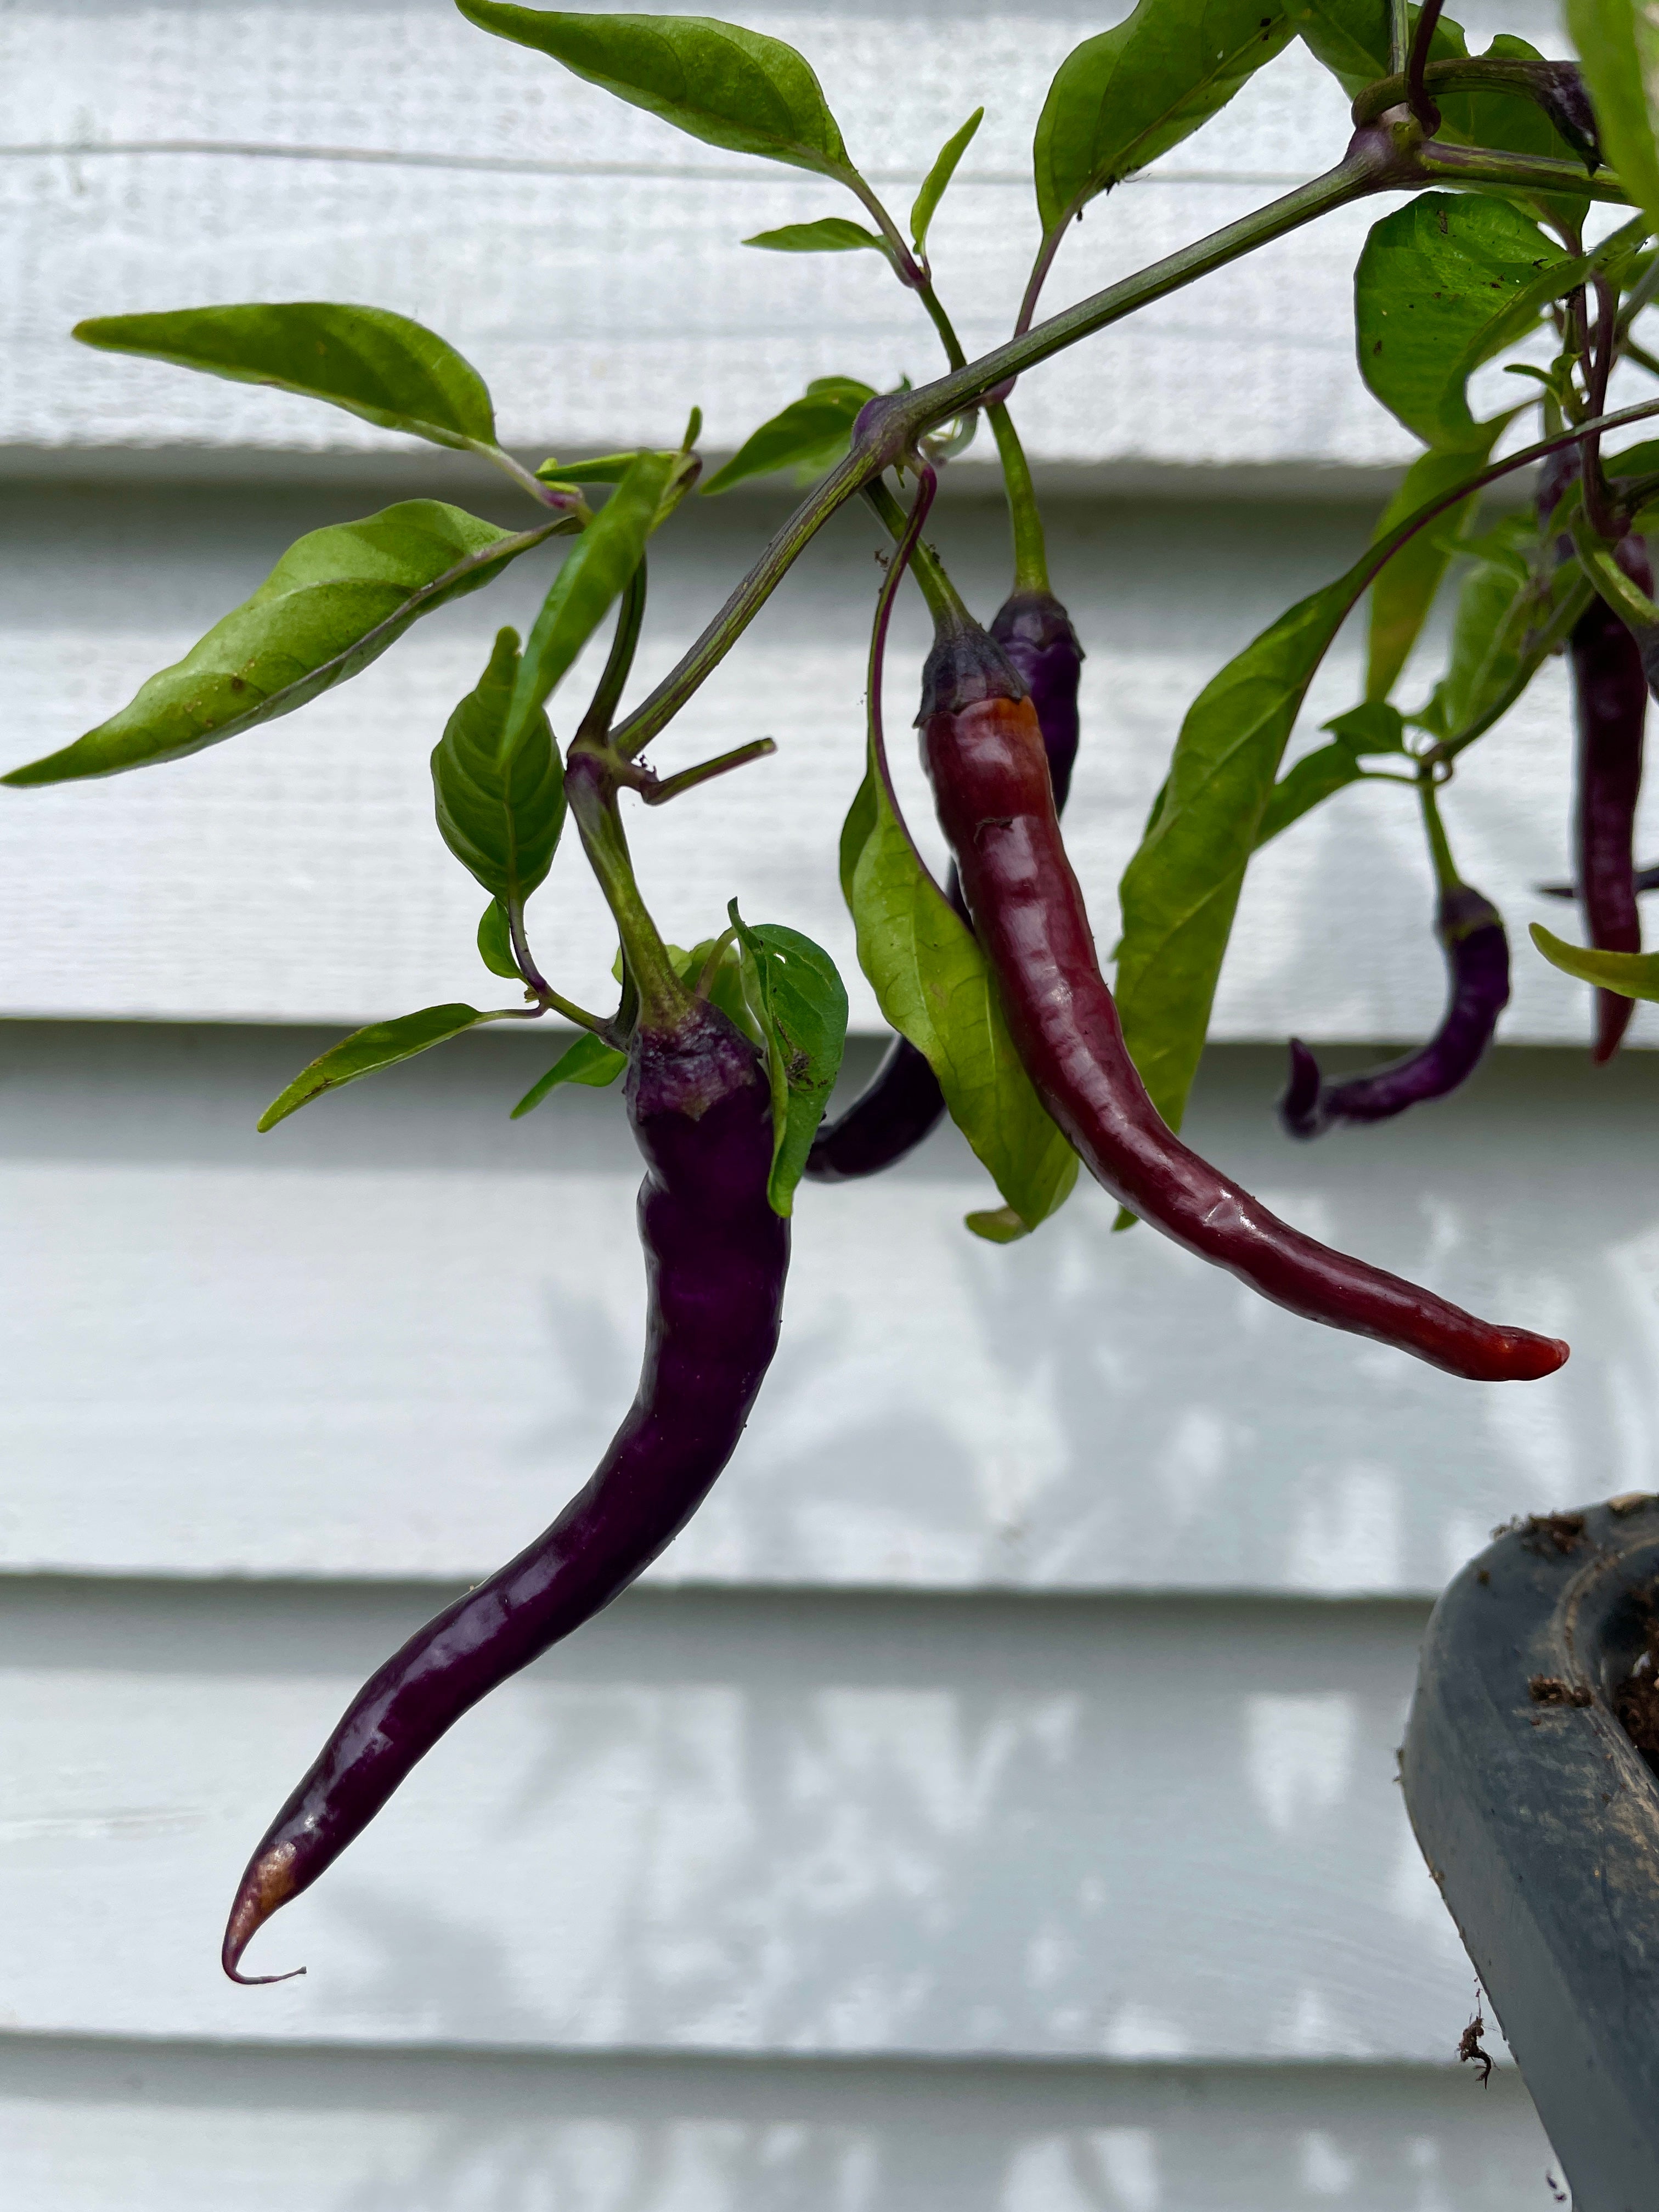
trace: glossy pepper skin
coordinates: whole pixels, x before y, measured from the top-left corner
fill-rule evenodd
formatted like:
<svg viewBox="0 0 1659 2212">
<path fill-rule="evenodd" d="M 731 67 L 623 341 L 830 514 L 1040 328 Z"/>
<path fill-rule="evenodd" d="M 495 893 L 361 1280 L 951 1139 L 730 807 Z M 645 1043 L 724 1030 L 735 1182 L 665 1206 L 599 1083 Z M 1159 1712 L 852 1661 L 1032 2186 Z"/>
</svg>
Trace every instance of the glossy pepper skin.
<svg viewBox="0 0 1659 2212">
<path fill-rule="evenodd" d="M 925 1057 L 906 1039 L 896 1036 L 864 1091 L 843 1112 L 820 1125 L 805 1170 L 808 1177 L 823 1182 L 853 1180 L 881 1171 L 905 1156 L 935 1127 L 945 1111 L 943 1093 Z M 1028 591 L 1012 593 L 994 617 L 990 632 L 1030 696 L 1042 734 L 1057 811 L 1064 811 L 1079 739 L 1079 688 L 1084 652 L 1064 605 L 1048 591 Z M 967 920 L 957 872 L 953 866 L 945 889 L 953 906 Z"/>
<path fill-rule="evenodd" d="M 1155 1109 L 1124 1043 L 1115 1004 L 1101 974 L 1084 902 L 1060 839 L 1047 764 L 1030 701 L 1013 696 L 1000 657 L 981 632 L 961 625 L 941 637 L 928 665 L 921 742 L 940 821 L 958 864 L 976 933 L 996 973 L 1015 1046 L 1043 1102 L 1097 1179 L 1121 1203 L 1193 1253 L 1236 1274 L 1265 1297 L 1304 1317 L 1394 1345 L 1455 1375 L 1486 1381 L 1534 1379 L 1555 1370 L 1568 1356 L 1565 1343 L 1483 1321 L 1411 1284 L 1328 1248 L 1283 1222 L 1174 1136 Z"/>
<path fill-rule="evenodd" d="M 1442 889 L 1435 927 L 1446 959 L 1450 989 L 1444 1014 L 1433 1036 L 1418 1049 L 1378 1068 L 1334 1084 L 1322 1082 L 1316 1059 L 1299 1039 L 1290 1040 L 1291 1078 L 1278 1111 L 1287 1134 L 1310 1139 L 1341 1123 L 1370 1123 L 1391 1118 L 1412 1106 L 1449 1095 L 1472 1074 L 1492 1041 L 1497 1021 L 1510 996 L 1510 948 L 1500 915 L 1482 893 L 1461 883 Z"/>
<path fill-rule="evenodd" d="M 637 1206 L 650 1300 L 645 1360 L 635 1400 L 589 1483 L 530 1547 L 418 1631 L 360 1691 L 254 1853 L 234 1901 L 222 1961 L 234 1979 L 250 1936 L 276 1909 L 310 1885 L 366 1826 L 419 1759 L 473 1704 L 609 1604 L 663 1550 L 698 1506 L 733 1452 L 776 1346 L 789 1250 L 789 1224 L 767 1202 L 774 1133 L 769 1086 L 762 1056 L 718 1010 L 700 1002 L 672 1034 L 636 1037 L 627 1076 L 628 1113 L 647 1168 Z"/>
<path fill-rule="evenodd" d="M 1632 840 L 1641 784 L 1648 686 L 1640 646 L 1618 613 L 1597 597 L 1573 628 L 1570 647 L 1577 739 L 1574 831 L 1575 867 L 1586 933 L 1595 949 L 1634 952 L 1642 947 Z M 1593 1061 L 1603 1065 L 1615 1054 L 1633 1012 L 1633 1001 L 1615 993 L 1597 989 Z M 1615 548 L 1620 565 L 1642 591 L 1652 595 L 1653 577 L 1644 545 L 1632 535 Z"/>
</svg>

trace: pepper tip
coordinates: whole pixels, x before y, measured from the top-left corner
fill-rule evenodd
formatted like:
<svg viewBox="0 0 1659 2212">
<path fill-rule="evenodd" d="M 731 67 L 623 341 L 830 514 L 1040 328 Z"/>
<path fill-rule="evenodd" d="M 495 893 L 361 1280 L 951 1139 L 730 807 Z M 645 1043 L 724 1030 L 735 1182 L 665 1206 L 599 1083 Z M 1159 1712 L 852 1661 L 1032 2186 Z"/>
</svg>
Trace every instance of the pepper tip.
<svg viewBox="0 0 1659 2212">
<path fill-rule="evenodd" d="M 233 1905 L 222 1947 L 221 1962 L 224 1972 L 230 1980 L 244 1986 L 265 1985 L 299 1977 L 307 1972 L 303 1966 L 278 1974 L 249 1975 L 241 1972 L 240 1962 L 252 1937 L 276 1909 L 295 1893 L 295 1847 L 290 1841 L 258 1853 L 245 1874 Z"/>
</svg>

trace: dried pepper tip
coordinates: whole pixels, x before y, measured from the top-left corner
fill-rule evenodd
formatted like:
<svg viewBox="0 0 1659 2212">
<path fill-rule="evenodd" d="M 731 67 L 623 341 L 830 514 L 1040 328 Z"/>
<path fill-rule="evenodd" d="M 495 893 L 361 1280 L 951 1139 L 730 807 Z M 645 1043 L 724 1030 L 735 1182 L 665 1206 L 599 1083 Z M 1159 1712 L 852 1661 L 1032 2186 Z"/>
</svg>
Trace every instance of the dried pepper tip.
<svg viewBox="0 0 1659 2212">
<path fill-rule="evenodd" d="M 1324 1125 L 1320 1111 L 1321 1070 L 1314 1054 L 1299 1038 L 1289 1039 L 1290 1070 L 1289 1080 L 1278 1104 L 1279 1118 L 1287 1134 L 1300 1139 L 1310 1139 L 1321 1134 Z"/>
<path fill-rule="evenodd" d="M 243 1875 L 231 1912 L 222 1947 L 222 1965 L 228 1978 L 244 1986 L 267 1985 L 305 1975 L 305 1966 L 277 1974 L 248 1975 L 240 1972 L 240 1961 L 253 1936 L 267 1919 L 296 1892 L 295 1866 L 296 1847 L 290 1840 L 258 1852 Z"/>
</svg>

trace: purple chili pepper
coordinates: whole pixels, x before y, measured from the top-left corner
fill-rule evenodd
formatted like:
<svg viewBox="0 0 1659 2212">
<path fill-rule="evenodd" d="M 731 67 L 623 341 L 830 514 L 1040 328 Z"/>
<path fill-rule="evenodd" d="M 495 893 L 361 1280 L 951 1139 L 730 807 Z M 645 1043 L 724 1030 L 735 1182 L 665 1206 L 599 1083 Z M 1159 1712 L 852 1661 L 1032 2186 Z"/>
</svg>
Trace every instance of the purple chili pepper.
<svg viewBox="0 0 1659 2212">
<path fill-rule="evenodd" d="M 1600 950 L 1638 952 L 1642 943 L 1633 852 L 1634 823 L 1641 785 L 1648 685 L 1642 646 L 1617 612 L 1598 596 L 1572 629 L 1571 643 L 1577 748 L 1574 831 L 1576 871 L 1584 926 L 1592 945 Z M 1591 1058 L 1603 1065 L 1615 1054 L 1634 1009 L 1633 1000 L 1603 988 L 1595 992 L 1596 1031 Z M 1651 596 L 1654 578 L 1642 540 L 1627 535 L 1614 549 L 1619 565 L 1639 588 Z"/>
<path fill-rule="evenodd" d="M 635 1035 L 625 1085 L 629 1119 L 647 1167 L 637 1212 L 647 1263 L 649 1309 L 644 1366 L 635 1402 L 591 1480 L 529 1547 L 420 1629 L 356 1694 L 313 1766 L 257 1848 L 237 1892 L 222 1947 L 224 1971 L 237 1981 L 286 1978 L 242 1976 L 238 1964 L 252 1936 L 276 1909 L 310 1885 L 365 1826 L 420 1759 L 471 1705 L 605 1607 L 660 1553 L 695 1511 L 732 1454 L 777 1344 L 790 1230 L 767 1200 L 775 1139 L 769 1078 L 759 1053 L 719 1011 L 702 1002 L 669 1032 Z"/>
<path fill-rule="evenodd" d="M 1450 986 L 1446 1010 L 1433 1037 L 1409 1054 L 1340 1083 L 1324 1083 L 1313 1053 L 1298 1038 L 1290 1040 L 1291 1073 L 1278 1110 L 1285 1133 L 1305 1140 L 1340 1123 L 1368 1123 L 1386 1120 L 1418 1103 L 1448 1096 L 1472 1074 L 1491 1042 L 1498 1017 L 1510 998 L 1510 950 L 1501 916 L 1484 895 L 1457 879 L 1431 797 L 1425 788 L 1422 795 L 1440 885 L 1435 928 L 1444 953 Z"/>
<path fill-rule="evenodd" d="M 856 1179 L 883 1170 L 908 1153 L 930 1133 L 945 1112 L 943 1095 L 927 1060 L 902 1036 L 894 1038 L 871 1081 L 849 1107 L 819 1127 L 804 1172 L 820 1182 Z M 1065 808 L 1079 738 L 1078 694 L 1084 652 L 1065 608 L 1050 592 L 1016 590 L 1000 609 L 990 627 L 992 635 L 1033 699 L 1043 738 L 1057 811 Z M 951 905 L 965 922 L 969 917 L 954 862 L 945 886 Z"/>
</svg>

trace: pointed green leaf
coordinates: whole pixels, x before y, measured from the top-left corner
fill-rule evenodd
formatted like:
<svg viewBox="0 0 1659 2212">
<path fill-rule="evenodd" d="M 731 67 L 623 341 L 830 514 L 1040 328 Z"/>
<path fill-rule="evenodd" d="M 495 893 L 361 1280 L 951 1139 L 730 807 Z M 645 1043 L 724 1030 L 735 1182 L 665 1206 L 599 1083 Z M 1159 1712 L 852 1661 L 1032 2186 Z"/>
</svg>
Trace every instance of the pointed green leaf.
<svg viewBox="0 0 1659 2212">
<path fill-rule="evenodd" d="M 1357 757 L 1372 754 L 1400 752 L 1405 750 L 1404 720 L 1397 709 L 1385 702 L 1367 701 L 1321 726 Z"/>
<path fill-rule="evenodd" d="M 1176 145 L 1226 105 L 1258 68 L 1279 53 L 1295 33 L 1283 0 L 1139 0 L 1133 13 L 1115 27 L 1085 41 L 1066 58 L 1052 82 L 1037 125 L 1033 153 L 1038 210 L 1046 237 L 1090 200 Z"/>
<path fill-rule="evenodd" d="M 1541 658 L 1534 642 L 1556 605 L 1578 582 L 1572 563 L 1558 568 L 1552 556 L 1547 562 L 1537 525 L 1529 515 L 1506 516 L 1483 542 L 1484 556 L 1474 561 L 1460 586 L 1447 669 L 1425 710 L 1413 720 L 1437 738 L 1452 738 L 1482 719 L 1510 690 L 1528 663 L 1534 671 Z"/>
<path fill-rule="evenodd" d="M 1632 1000 L 1659 1000 L 1659 953 L 1637 954 L 1581 948 L 1562 940 L 1536 923 L 1530 925 L 1530 934 L 1536 948 L 1550 963 L 1575 978 Z"/>
<path fill-rule="evenodd" d="M 462 13 L 480 27 L 550 57 L 577 75 L 709 144 L 839 177 L 851 173 L 844 143 L 814 72 L 801 54 L 782 41 L 722 21 L 696 16 L 545 12 L 492 0 L 456 0 Z"/>
<path fill-rule="evenodd" d="M 846 218 L 829 217 L 809 222 L 787 225 L 744 239 L 742 243 L 747 246 L 793 253 L 837 252 L 870 249 L 886 255 L 887 244 L 878 234 Z"/>
<path fill-rule="evenodd" d="M 734 456 L 702 489 L 704 495 L 717 495 L 746 478 L 786 470 L 816 477 L 836 465 L 849 449 L 853 428 L 863 406 L 875 395 L 872 387 L 853 380 L 832 377 L 814 380 L 803 398 L 791 404 L 755 431 Z"/>
<path fill-rule="evenodd" d="M 739 941 L 751 959 L 772 1089 L 775 1131 L 774 1158 L 768 1196 L 775 1212 L 787 1217 L 816 1133 L 841 1067 L 849 1008 L 845 987 L 830 955 L 808 938 L 784 926 L 744 924 L 733 899 L 729 910 Z"/>
<path fill-rule="evenodd" d="M 1546 305 L 1580 283 L 1586 267 L 1508 201 L 1480 195 L 1435 191 L 1421 194 L 1373 226 L 1355 271 L 1355 309 L 1358 362 L 1363 377 L 1376 397 L 1426 446 L 1473 449 L 1481 432 L 1468 410 L 1465 386 L 1474 369 L 1535 325 Z"/>
<path fill-rule="evenodd" d="M 1172 1129 L 1178 1129 L 1205 1039 L 1220 967 L 1242 884 L 1283 753 L 1311 677 L 1358 593 L 1354 570 L 1291 608 L 1221 671 L 1194 702 L 1178 736 L 1162 807 L 1121 881 L 1123 927 L 1116 976 L 1116 994 L 1127 1044 L 1158 1109 Z"/>
<path fill-rule="evenodd" d="M 616 490 L 580 537 L 560 568 L 532 628 L 519 667 L 500 742 L 505 753 L 514 754 L 544 705 L 635 573 L 660 515 L 662 500 L 676 466 L 676 457 L 647 451 L 632 461 Z"/>
<path fill-rule="evenodd" d="M 1451 510 L 1437 524 L 1419 532 L 1383 569 L 1370 589 L 1366 691 L 1368 700 L 1386 700 L 1402 671 L 1437 597 L 1457 539 L 1473 521 L 1476 503 L 1473 499 Z M 1373 537 L 1384 538 L 1400 521 L 1483 466 L 1508 416 L 1483 425 L 1467 447 L 1422 453 L 1413 465 L 1381 515 Z"/>
<path fill-rule="evenodd" d="M 1295 763 L 1273 786 L 1255 836 L 1254 849 L 1257 851 L 1323 801 L 1359 780 L 1364 773 L 1360 761 L 1347 745 L 1340 742 L 1316 750 Z"/>
<path fill-rule="evenodd" d="M 888 1023 L 923 1054 L 937 1077 L 952 1117 L 993 1178 L 1024 1233 L 1033 1230 L 1063 1202 L 1077 1180 L 1078 1156 L 1044 1109 L 1012 1046 L 993 975 L 974 936 L 932 882 L 872 767 L 854 802 L 842 842 L 843 878 L 855 927 L 860 961 Z M 1000 1231 L 983 1228 L 988 1216 L 975 1215 L 969 1224 L 1005 1242 Z"/>
<path fill-rule="evenodd" d="M 25 787 L 107 775 L 187 756 L 297 708 L 368 665 L 422 614 L 490 580 L 504 565 L 566 525 L 556 520 L 525 532 L 508 533 L 441 501 L 403 501 L 364 520 L 319 529 L 295 543 L 252 597 L 216 625 L 180 662 L 149 678 L 126 708 L 70 745 L 0 780 Z"/>
<path fill-rule="evenodd" d="M 398 1063 L 477 1025 L 512 1016 L 499 1011 L 480 1011 L 465 1004 L 454 1003 L 429 1007 L 398 1018 L 366 1026 L 339 1042 L 305 1068 L 262 1115 L 256 1127 L 264 1133 L 319 1097 L 367 1074 Z"/>
<path fill-rule="evenodd" d="M 477 932 L 477 944 L 481 959 L 490 972 L 515 982 L 522 979 L 512 948 L 508 916 L 500 900 L 493 898 L 482 915 Z"/>
<path fill-rule="evenodd" d="M 923 254 L 931 222 L 963 155 L 976 132 L 986 112 L 982 106 L 977 108 L 959 130 L 945 143 L 927 174 L 911 209 L 910 227 L 913 245 L 918 255 Z"/>
<path fill-rule="evenodd" d="M 1624 186 L 1655 223 L 1659 226 L 1659 21 L 1642 0 L 1565 0 L 1565 22 L 1578 56 L 1599 125 L 1602 144 Z"/>
<path fill-rule="evenodd" d="M 496 433 L 489 394 L 478 372 L 444 340 L 419 323 L 389 310 L 337 303 L 305 301 L 222 306 L 94 319 L 77 324 L 71 335 L 93 348 L 156 359 L 239 381 L 269 386 L 331 404 L 383 428 L 409 433 L 453 448 L 494 445 Z"/>
<path fill-rule="evenodd" d="M 548 874 L 561 833 L 565 810 L 562 764 L 545 714 L 537 709 L 521 726 L 510 751 L 504 749 L 507 720 L 520 665 L 518 634 L 506 627 L 498 633 L 489 662 L 477 686 L 457 705 L 431 757 L 437 824 L 452 853 L 504 908 L 520 908 Z"/>
<path fill-rule="evenodd" d="M 618 483 L 634 461 L 639 458 L 639 448 L 625 453 L 599 457 L 570 464 L 561 464 L 551 457 L 541 463 L 534 472 L 542 482 L 562 484 L 579 484 L 589 483 Z M 665 454 L 664 459 L 672 459 L 674 456 Z"/>
<path fill-rule="evenodd" d="M 628 1056 L 591 1033 L 584 1033 L 574 1040 L 512 1109 L 510 1118 L 520 1119 L 534 1110 L 555 1088 L 568 1082 L 592 1087 L 607 1087 L 624 1071 Z"/>
</svg>

